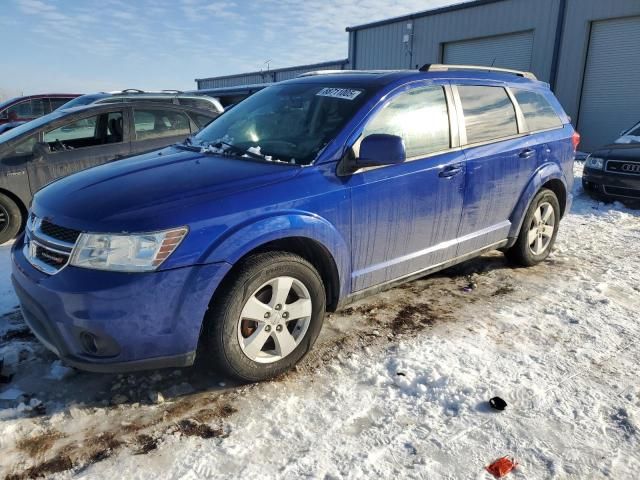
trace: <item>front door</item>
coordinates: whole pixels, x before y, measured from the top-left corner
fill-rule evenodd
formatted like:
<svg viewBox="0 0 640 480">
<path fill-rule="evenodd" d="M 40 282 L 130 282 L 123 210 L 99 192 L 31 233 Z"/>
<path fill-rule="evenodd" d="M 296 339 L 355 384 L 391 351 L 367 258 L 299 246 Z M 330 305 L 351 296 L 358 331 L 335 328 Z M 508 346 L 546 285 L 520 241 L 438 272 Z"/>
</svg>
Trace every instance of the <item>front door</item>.
<svg viewBox="0 0 640 480">
<path fill-rule="evenodd" d="M 355 173 L 349 180 L 352 199 L 352 292 L 358 291 L 409 275 L 446 261 L 456 256 L 456 239 L 462 211 L 464 182 L 464 156 L 462 152 L 451 150 L 449 107 L 452 103 L 447 101 L 444 85 L 431 84 L 414 88 L 395 95 L 368 122 L 360 138 L 375 133 L 384 133 L 402 136 L 405 142 L 407 160 L 402 164 L 370 169 Z"/>
<path fill-rule="evenodd" d="M 118 110 L 73 120 L 50 131 L 45 131 L 43 135 L 43 142 L 36 150 L 36 156 L 29 164 L 29 180 L 31 189 L 34 193 L 45 185 L 58 178 L 126 156 L 130 153 L 130 146 L 124 135 L 124 110 Z"/>
</svg>

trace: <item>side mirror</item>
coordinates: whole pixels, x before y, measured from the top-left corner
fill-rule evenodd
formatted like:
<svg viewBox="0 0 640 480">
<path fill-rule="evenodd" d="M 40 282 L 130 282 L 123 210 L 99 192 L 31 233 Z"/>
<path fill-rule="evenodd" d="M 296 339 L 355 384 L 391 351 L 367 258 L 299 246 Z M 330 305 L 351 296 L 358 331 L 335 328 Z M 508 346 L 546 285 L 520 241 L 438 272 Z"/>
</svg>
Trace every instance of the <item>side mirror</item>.
<svg viewBox="0 0 640 480">
<path fill-rule="evenodd" d="M 403 139 L 399 136 L 386 134 L 371 134 L 363 139 L 360 146 L 359 155 L 356 161 L 357 168 L 376 166 L 391 165 L 403 163 L 406 159 L 406 153 Z"/>
</svg>

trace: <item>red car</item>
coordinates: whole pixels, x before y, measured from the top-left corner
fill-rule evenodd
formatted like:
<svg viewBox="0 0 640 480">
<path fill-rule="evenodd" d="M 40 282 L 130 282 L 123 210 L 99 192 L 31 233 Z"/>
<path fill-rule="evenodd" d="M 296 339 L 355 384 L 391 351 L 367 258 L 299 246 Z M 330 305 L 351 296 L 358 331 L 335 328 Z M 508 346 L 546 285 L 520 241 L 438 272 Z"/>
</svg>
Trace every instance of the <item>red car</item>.
<svg viewBox="0 0 640 480">
<path fill-rule="evenodd" d="M 54 111 L 65 103 L 80 95 L 77 94 L 40 94 L 13 98 L 7 101 L 0 103 L 0 125 L 15 122 L 23 122 L 32 120 Z"/>
</svg>

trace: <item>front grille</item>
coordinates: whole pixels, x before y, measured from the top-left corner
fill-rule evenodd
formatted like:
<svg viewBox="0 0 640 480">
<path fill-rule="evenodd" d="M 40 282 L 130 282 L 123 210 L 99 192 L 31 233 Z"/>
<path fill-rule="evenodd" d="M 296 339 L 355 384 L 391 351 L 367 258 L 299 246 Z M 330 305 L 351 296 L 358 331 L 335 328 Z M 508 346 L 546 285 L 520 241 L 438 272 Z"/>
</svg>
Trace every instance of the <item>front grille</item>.
<svg viewBox="0 0 640 480">
<path fill-rule="evenodd" d="M 631 198 L 636 198 L 640 199 L 640 190 L 637 190 L 625 188 L 609 186 L 604 186 L 604 190 L 606 194 L 619 196 Z"/>
<path fill-rule="evenodd" d="M 75 244 L 75 243 L 81 232 L 79 231 L 63 227 L 56 225 L 46 220 L 42 220 L 40 231 L 44 234 L 54 239 L 59 240 L 66 243 Z"/>
<path fill-rule="evenodd" d="M 606 170 L 610 172 L 622 174 L 633 175 L 640 175 L 640 162 L 632 162 L 617 160 L 608 160 L 606 166 Z"/>
<path fill-rule="evenodd" d="M 67 253 L 63 253 L 51 250 L 45 247 L 40 245 L 36 245 L 35 250 L 35 258 L 48 265 L 56 269 L 58 269 L 65 265 L 68 261 L 70 255 Z"/>
<path fill-rule="evenodd" d="M 25 237 L 25 243 L 23 251 L 27 260 L 37 269 L 47 274 L 52 275 L 56 273 L 67 265 L 70 259 L 75 244 L 81 232 L 56 225 L 48 221 L 39 219 L 35 215 L 31 214 L 27 225 Z"/>
</svg>

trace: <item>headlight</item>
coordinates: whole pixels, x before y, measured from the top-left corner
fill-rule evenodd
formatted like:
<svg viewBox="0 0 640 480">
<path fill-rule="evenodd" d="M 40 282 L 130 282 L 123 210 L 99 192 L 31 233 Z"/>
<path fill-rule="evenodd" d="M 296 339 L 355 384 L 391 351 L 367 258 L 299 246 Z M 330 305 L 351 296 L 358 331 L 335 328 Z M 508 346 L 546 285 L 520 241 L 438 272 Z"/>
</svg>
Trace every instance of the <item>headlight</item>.
<svg viewBox="0 0 640 480">
<path fill-rule="evenodd" d="M 602 158 L 596 157 L 589 155 L 586 160 L 586 166 L 593 169 L 597 169 L 602 170 L 604 165 L 604 161 Z"/>
<path fill-rule="evenodd" d="M 159 232 L 127 235 L 85 233 L 81 234 L 74 249 L 70 262 L 73 266 L 92 269 L 131 272 L 137 272 L 152 271 L 158 268 L 171 254 L 178 246 L 188 231 L 186 227 Z"/>
</svg>

